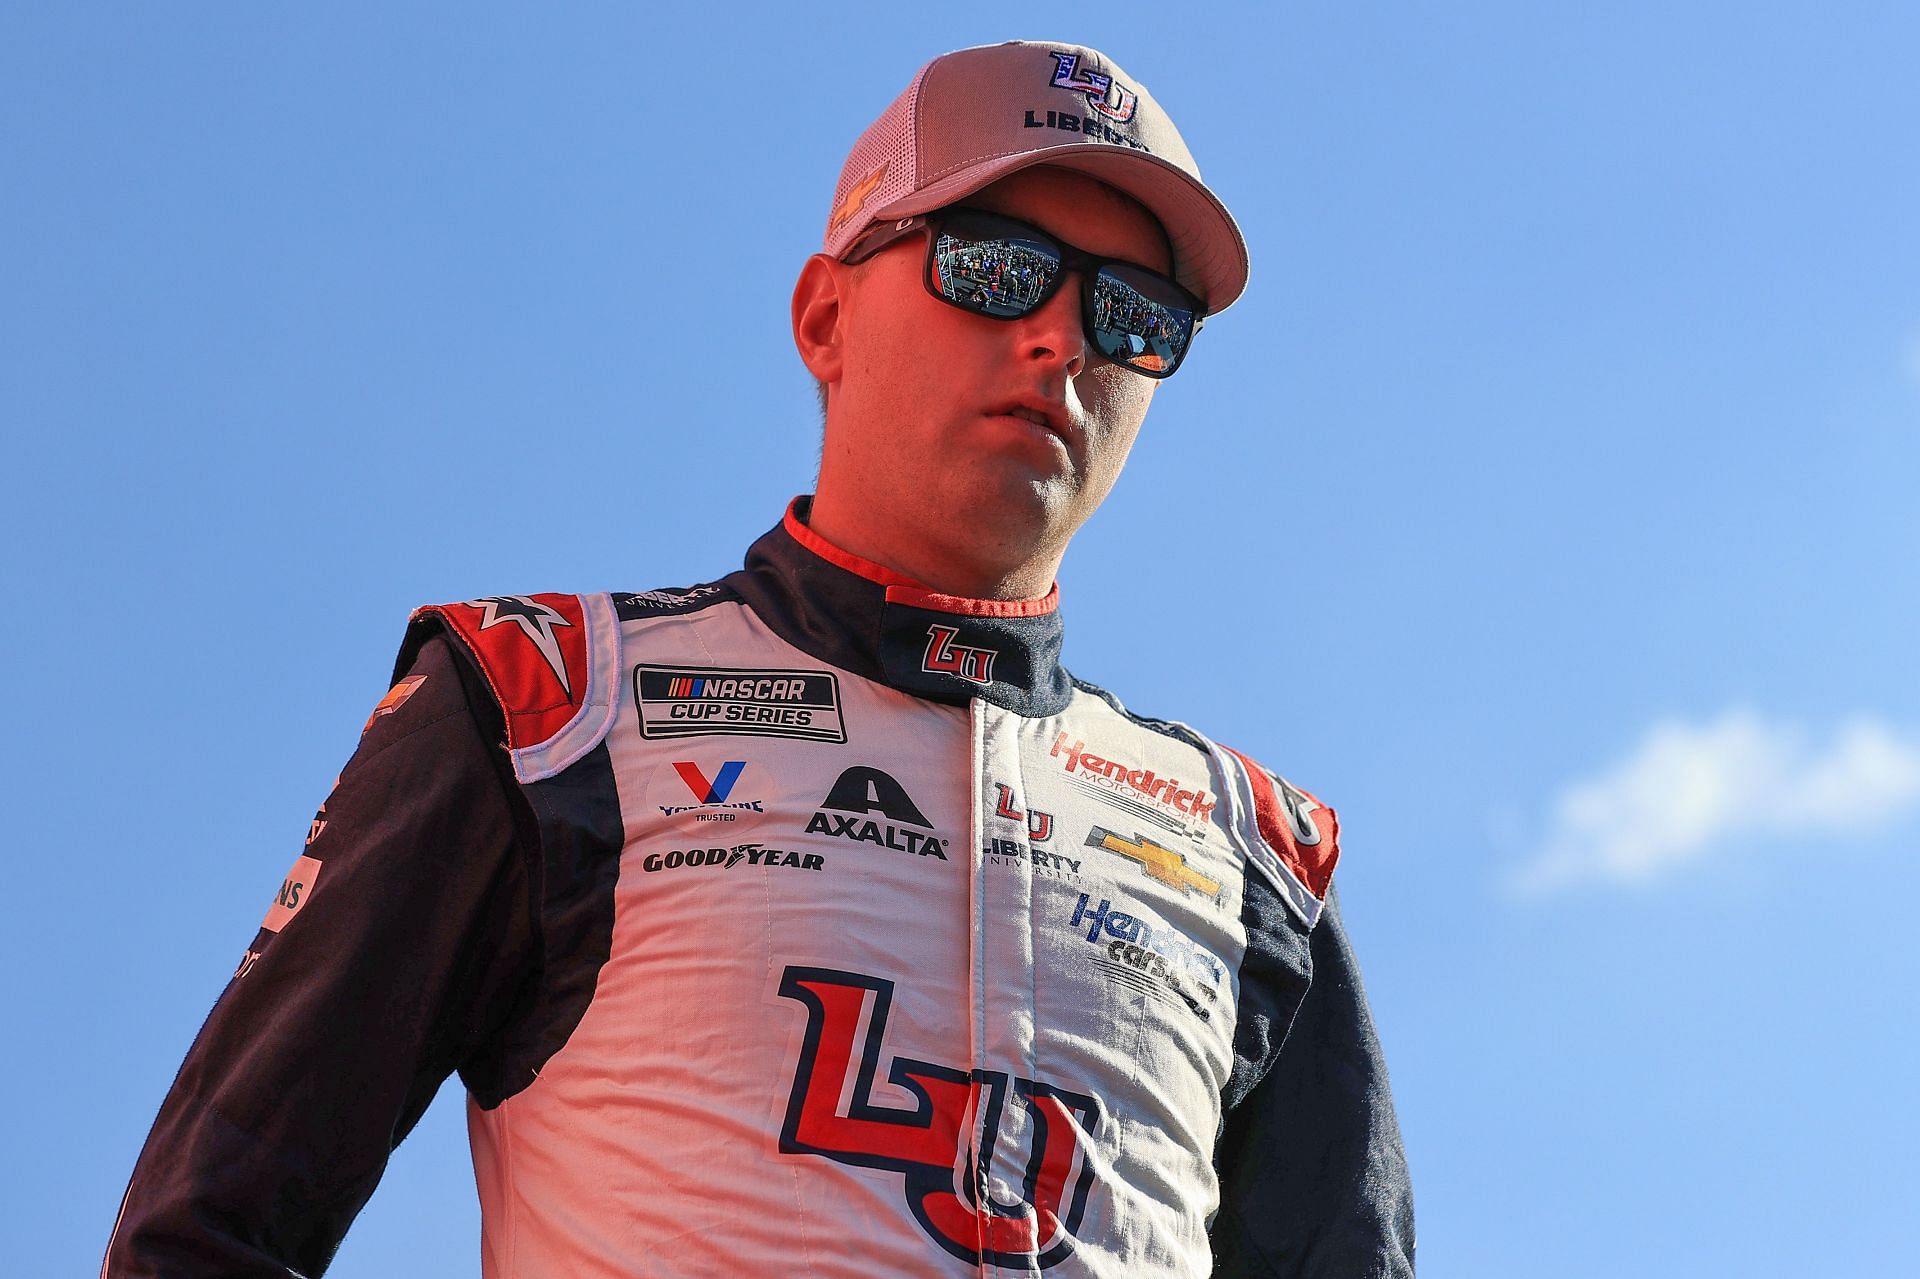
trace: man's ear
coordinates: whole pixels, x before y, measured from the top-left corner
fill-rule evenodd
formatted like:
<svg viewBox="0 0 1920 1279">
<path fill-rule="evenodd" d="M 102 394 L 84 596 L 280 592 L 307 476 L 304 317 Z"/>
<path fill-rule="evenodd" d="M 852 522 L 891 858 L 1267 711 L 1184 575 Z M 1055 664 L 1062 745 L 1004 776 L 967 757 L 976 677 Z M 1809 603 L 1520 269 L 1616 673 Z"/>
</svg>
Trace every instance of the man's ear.
<svg viewBox="0 0 1920 1279">
<path fill-rule="evenodd" d="M 793 338 L 803 363 L 817 381 L 830 388 L 839 381 L 844 366 L 846 338 L 843 307 L 849 282 L 849 267 L 822 254 L 813 255 L 804 263 L 792 295 L 791 312 Z"/>
</svg>

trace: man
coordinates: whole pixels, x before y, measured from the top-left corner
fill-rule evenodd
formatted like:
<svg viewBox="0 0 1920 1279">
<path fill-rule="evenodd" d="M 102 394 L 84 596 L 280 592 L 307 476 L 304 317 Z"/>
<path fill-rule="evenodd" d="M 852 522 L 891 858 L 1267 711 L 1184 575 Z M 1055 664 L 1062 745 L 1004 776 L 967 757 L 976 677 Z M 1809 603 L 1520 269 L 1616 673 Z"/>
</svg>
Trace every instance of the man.
<svg viewBox="0 0 1920 1279">
<path fill-rule="evenodd" d="M 396 673 L 244 961 L 192 1050 L 135 1171 L 105 1264 L 108 1275 L 316 1275 L 441 1080 L 456 1069 L 467 1084 L 487 1275 L 1410 1275 L 1411 1201 L 1383 1066 L 1329 883 L 1338 851 L 1332 810 L 1187 726 L 1142 718 L 1062 670 L 1053 578 L 1068 543 L 1115 482 L 1157 387 L 1247 278 L 1240 235 L 1152 96 L 1099 52 L 1067 44 L 1006 44 L 936 58 L 857 143 L 839 182 L 824 248 L 804 265 L 792 301 L 796 346 L 824 390 L 827 434 L 817 492 L 750 549 L 744 570 L 704 586 L 624 595 L 495 597 L 418 612 Z"/>
</svg>

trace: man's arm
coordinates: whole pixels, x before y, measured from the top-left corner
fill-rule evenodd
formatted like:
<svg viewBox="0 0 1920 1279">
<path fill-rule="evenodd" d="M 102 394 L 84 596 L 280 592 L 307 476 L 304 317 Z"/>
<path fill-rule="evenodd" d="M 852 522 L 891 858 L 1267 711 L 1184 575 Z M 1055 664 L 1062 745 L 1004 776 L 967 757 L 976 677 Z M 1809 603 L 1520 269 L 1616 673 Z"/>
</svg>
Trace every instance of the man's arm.
<svg viewBox="0 0 1920 1279">
<path fill-rule="evenodd" d="M 1270 1071 L 1229 1116 L 1219 1151 L 1222 1203 L 1214 1224 L 1215 1274 L 1223 1279 L 1396 1279 L 1414 1274 L 1414 1229 L 1410 1180 L 1380 1048 L 1352 950 L 1330 887 L 1324 911 L 1310 938 L 1312 981 Z"/>
<path fill-rule="evenodd" d="M 108 1279 L 320 1275 L 377 1182 L 393 1147 L 410 1131 L 447 1075 L 486 1048 L 525 979 L 531 929 L 524 847 L 490 702 L 463 686 L 466 670 L 442 638 L 423 648 L 408 677 L 422 677 L 400 701 L 406 680 L 383 703 L 318 816 L 303 855 L 186 1057 L 133 1172 L 101 1273 Z"/>
</svg>

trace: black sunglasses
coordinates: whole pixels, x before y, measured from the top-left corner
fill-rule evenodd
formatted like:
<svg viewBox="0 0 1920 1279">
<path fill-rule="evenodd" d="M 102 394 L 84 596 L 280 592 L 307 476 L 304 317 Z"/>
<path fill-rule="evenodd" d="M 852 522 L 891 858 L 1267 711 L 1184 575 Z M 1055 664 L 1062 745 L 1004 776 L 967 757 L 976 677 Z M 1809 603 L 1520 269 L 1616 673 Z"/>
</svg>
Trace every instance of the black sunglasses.
<svg viewBox="0 0 1920 1279">
<path fill-rule="evenodd" d="M 960 309 L 988 318 L 1014 320 L 1046 304 L 1069 271 L 1080 272 L 1083 326 L 1103 357 L 1144 376 L 1162 380 L 1177 370 L 1206 314 L 1201 300 L 1171 278 L 1133 263 L 1088 253 L 1026 223 L 997 214 L 965 208 L 949 208 L 877 228 L 856 241 L 843 258 L 850 264 L 861 262 L 904 237 L 926 230 L 929 247 L 922 279 L 931 295 Z"/>
</svg>

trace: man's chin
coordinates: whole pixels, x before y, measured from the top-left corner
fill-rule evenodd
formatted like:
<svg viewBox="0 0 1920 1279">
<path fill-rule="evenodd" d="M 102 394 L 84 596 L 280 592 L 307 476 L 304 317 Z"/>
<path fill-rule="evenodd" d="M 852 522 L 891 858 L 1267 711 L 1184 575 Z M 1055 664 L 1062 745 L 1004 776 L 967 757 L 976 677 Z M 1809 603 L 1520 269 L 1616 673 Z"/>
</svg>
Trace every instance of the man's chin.
<svg viewBox="0 0 1920 1279">
<path fill-rule="evenodd" d="M 1080 485 L 1081 462 L 1062 437 L 1025 419 L 991 418 L 971 461 L 983 471 L 983 485 L 1011 495 L 1014 490 L 1026 490 L 1049 504 L 1069 501 Z"/>
<path fill-rule="evenodd" d="M 1067 466 L 1046 469 L 1010 464 L 976 470 L 955 495 L 956 514 L 973 535 L 1010 548 L 1023 545 L 1041 548 L 1056 546 L 1071 534 L 1080 486 Z"/>
</svg>

